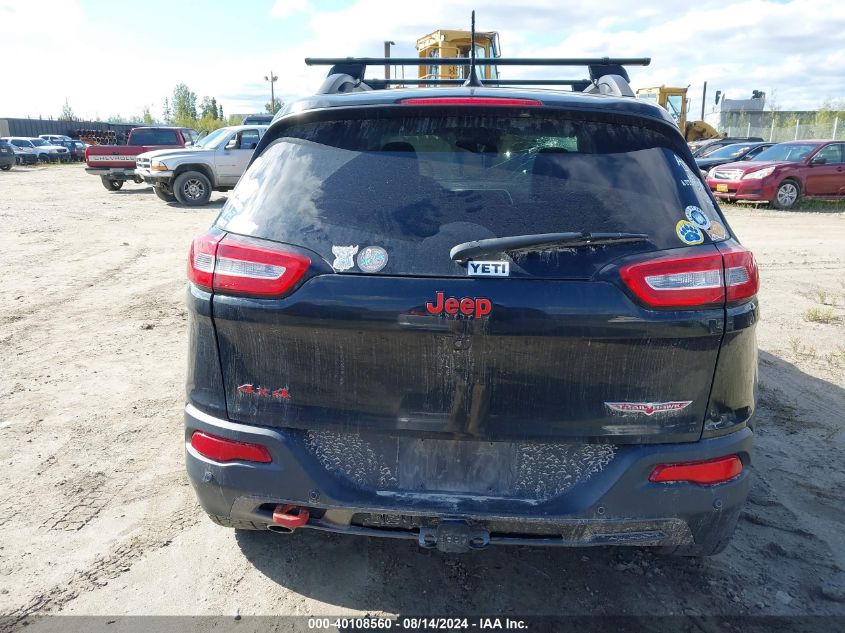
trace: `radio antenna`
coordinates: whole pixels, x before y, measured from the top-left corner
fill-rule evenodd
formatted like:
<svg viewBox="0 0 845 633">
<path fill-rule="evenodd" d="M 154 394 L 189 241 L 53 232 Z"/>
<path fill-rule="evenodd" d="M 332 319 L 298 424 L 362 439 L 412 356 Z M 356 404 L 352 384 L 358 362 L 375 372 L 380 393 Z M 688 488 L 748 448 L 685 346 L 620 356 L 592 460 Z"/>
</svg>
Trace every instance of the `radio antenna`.
<svg viewBox="0 0 845 633">
<path fill-rule="evenodd" d="M 471 14 L 471 26 L 470 59 L 470 65 L 469 74 L 463 85 L 466 87 L 484 87 L 478 76 L 476 70 L 476 58 L 475 35 L 475 11 L 473 10 Z"/>
</svg>

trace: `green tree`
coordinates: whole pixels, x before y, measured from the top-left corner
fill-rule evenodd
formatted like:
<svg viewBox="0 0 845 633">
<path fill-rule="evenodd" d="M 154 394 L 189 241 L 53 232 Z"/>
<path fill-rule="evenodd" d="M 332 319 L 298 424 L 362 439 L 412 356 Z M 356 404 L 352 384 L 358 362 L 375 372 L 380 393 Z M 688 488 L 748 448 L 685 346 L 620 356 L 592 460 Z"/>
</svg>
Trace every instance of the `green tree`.
<svg viewBox="0 0 845 633">
<path fill-rule="evenodd" d="M 162 113 L 163 122 L 166 124 L 172 123 L 172 114 L 170 105 L 169 101 L 167 97 L 165 97 Z"/>
<path fill-rule="evenodd" d="M 195 93 L 191 91 L 186 84 L 182 83 L 175 86 L 172 97 L 173 121 L 176 125 L 188 127 L 192 126 L 198 118 L 197 113 L 197 98 Z"/>
<path fill-rule="evenodd" d="M 203 119 L 209 117 L 216 118 L 217 112 L 216 108 L 216 104 L 213 99 L 207 96 L 203 96 L 201 101 L 200 108 L 200 118 Z"/>
<path fill-rule="evenodd" d="M 145 124 L 152 124 L 156 122 L 154 118 L 151 115 L 150 111 L 150 107 L 145 105 L 143 109 L 142 119 Z"/>
<path fill-rule="evenodd" d="M 218 106 L 218 112 L 217 119 L 223 121 L 225 120 L 222 103 L 221 105 L 220 103 Z"/>
<path fill-rule="evenodd" d="M 283 104 L 282 100 L 275 96 L 274 101 L 265 103 L 265 111 L 270 114 L 274 114 L 282 108 Z"/>
<path fill-rule="evenodd" d="M 72 121 L 75 117 L 74 113 L 66 97 L 64 105 L 62 108 L 62 113 L 58 120 Z"/>
</svg>

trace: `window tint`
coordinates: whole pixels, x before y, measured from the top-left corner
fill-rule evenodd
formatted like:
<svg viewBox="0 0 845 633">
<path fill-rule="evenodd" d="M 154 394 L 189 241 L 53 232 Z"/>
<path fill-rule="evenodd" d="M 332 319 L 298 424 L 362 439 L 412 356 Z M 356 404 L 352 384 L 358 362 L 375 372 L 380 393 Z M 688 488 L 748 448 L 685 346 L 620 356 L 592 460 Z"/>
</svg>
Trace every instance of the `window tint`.
<svg viewBox="0 0 845 633">
<path fill-rule="evenodd" d="M 763 161 L 778 161 L 799 162 L 803 160 L 813 151 L 819 146 L 817 144 L 787 143 L 783 143 L 771 147 L 757 156 L 756 160 Z"/>
<path fill-rule="evenodd" d="M 708 154 L 707 158 L 732 158 L 740 156 L 746 152 L 750 146 L 741 144 L 734 144 L 732 145 L 724 146 Z"/>
<path fill-rule="evenodd" d="M 842 151 L 842 144 L 832 144 L 825 147 L 814 156 L 814 160 L 818 158 L 823 158 L 826 164 L 839 164 L 843 162 Z"/>
<path fill-rule="evenodd" d="M 719 217 L 700 180 L 678 155 L 680 141 L 647 127 L 545 114 L 512 117 L 499 114 L 406 116 L 374 119 L 331 120 L 294 126 L 261 153 L 229 197 L 217 225 L 230 231 L 304 246 L 333 262 L 333 248 L 375 245 L 388 250 L 390 264 L 381 274 L 467 275 L 449 256 L 450 248 L 462 242 L 495 237 L 569 231 L 648 233 L 650 242 L 637 247 L 650 250 L 684 246 L 675 231 L 688 206 L 700 207 L 713 220 Z M 516 262 L 516 274 L 551 276 L 592 256 L 602 248 L 535 253 Z M 621 247 L 610 247 L 614 253 L 625 252 Z"/>
<path fill-rule="evenodd" d="M 245 130 L 240 133 L 239 149 L 254 150 L 259 141 L 259 134 L 258 130 Z"/>
<path fill-rule="evenodd" d="M 132 133 L 132 143 L 135 145 L 178 145 L 179 143 L 176 130 L 139 129 Z"/>
</svg>

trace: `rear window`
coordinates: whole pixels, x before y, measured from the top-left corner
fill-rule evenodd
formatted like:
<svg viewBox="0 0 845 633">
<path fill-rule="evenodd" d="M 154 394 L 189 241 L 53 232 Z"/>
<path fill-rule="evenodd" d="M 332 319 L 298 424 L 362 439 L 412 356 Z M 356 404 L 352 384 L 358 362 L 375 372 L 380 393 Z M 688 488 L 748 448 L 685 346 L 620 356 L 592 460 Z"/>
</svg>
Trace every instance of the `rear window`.
<svg viewBox="0 0 845 633">
<path fill-rule="evenodd" d="M 576 249 L 557 248 L 541 253 L 519 254 L 511 262 L 511 275 L 564 276 L 591 257 L 613 258 L 634 251 L 668 249 L 712 240 L 704 229 L 687 229 L 689 211 L 705 225 L 720 219 L 700 180 L 676 152 L 681 141 L 655 128 L 624 123 L 621 119 L 595 120 L 576 114 L 538 112 L 458 114 L 446 111 L 397 115 L 395 110 L 378 118 L 353 118 L 303 123 L 288 128 L 255 159 L 222 210 L 216 225 L 231 232 L 302 246 L 315 251 L 338 270 L 355 274 L 360 269 L 342 265 L 368 246 L 386 254 L 388 263 L 378 274 L 465 276 L 466 270 L 449 259 L 454 245 L 473 240 L 529 234 L 578 231 L 647 233 L 647 243 Z"/>
<path fill-rule="evenodd" d="M 165 130 L 145 129 L 143 130 L 133 130 L 131 137 L 131 143 L 134 145 L 179 145 L 179 140 L 175 130 Z"/>
</svg>

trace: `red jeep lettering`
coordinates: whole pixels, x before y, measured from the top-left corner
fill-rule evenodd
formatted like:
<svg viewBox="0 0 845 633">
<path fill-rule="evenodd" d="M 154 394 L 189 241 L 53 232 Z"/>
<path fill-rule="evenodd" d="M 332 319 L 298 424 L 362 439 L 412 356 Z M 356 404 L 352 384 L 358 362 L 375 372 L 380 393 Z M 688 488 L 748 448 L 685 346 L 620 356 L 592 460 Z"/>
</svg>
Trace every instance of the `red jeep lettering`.
<svg viewBox="0 0 845 633">
<path fill-rule="evenodd" d="M 445 298 L 445 293 L 441 291 L 437 291 L 435 302 L 426 302 L 426 310 L 431 314 L 439 314 L 445 316 L 454 316 L 460 314 L 467 318 L 475 318 L 477 319 L 490 314 L 492 310 L 492 303 L 490 299 L 486 298 L 482 298 L 464 297 L 459 299 L 454 297 Z"/>
</svg>

